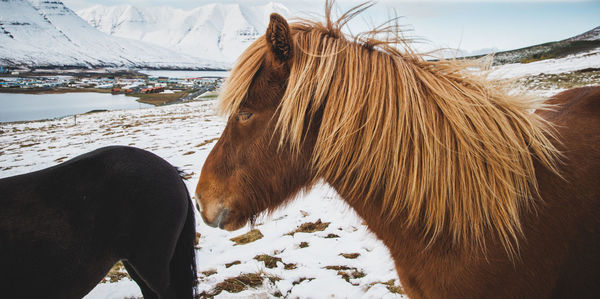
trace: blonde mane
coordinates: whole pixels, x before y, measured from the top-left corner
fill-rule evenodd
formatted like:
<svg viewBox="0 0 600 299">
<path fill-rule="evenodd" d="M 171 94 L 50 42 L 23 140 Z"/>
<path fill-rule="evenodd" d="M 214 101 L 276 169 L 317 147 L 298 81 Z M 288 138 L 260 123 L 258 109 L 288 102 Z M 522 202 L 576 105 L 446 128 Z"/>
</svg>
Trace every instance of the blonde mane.
<svg viewBox="0 0 600 299">
<path fill-rule="evenodd" d="M 411 49 L 398 34 L 395 26 L 387 26 L 353 37 L 345 36 L 340 28 L 366 7 L 360 6 L 348 12 L 335 22 L 330 19 L 331 3 L 327 4 L 325 23 L 303 20 L 291 24 L 294 52 L 288 84 L 279 108 L 277 128 L 281 133 L 280 143 L 298 150 L 306 133 L 305 120 L 323 114 L 312 159 L 318 177 L 342 187 L 339 193 L 361 195 L 365 206 L 372 200 L 381 200 L 381 213 L 389 222 L 401 215 L 408 225 L 424 226 L 426 236 L 432 241 L 444 234 L 449 235 L 455 245 L 470 249 L 474 245 L 482 246 L 487 232 L 496 232 L 509 255 L 518 252 L 518 240 L 522 232 L 520 213 L 533 208 L 538 189 L 534 166 L 534 159 L 555 172 L 558 152 L 551 142 L 552 128 L 530 110 L 540 107 L 540 102 L 518 95 L 509 95 L 504 86 L 468 72 L 464 63 L 453 60 L 428 61 Z M 235 67 L 221 96 L 221 112 L 234 113 L 244 98 L 268 48 L 264 38 L 260 38 L 246 50 Z M 388 34 L 388 39 L 381 40 L 382 34 Z"/>
</svg>

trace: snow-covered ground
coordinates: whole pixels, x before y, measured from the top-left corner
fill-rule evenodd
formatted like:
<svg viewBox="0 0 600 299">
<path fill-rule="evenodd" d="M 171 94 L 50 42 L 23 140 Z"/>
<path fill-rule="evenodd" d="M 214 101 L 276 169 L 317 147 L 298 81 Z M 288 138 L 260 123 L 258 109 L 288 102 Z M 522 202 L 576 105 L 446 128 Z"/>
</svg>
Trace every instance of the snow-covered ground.
<svg viewBox="0 0 600 299">
<path fill-rule="evenodd" d="M 570 88 L 591 85 L 600 85 L 600 47 L 591 51 L 568 56 L 556 59 L 548 59 L 527 63 L 518 63 L 495 66 L 490 70 L 489 78 L 499 80 L 505 80 L 514 81 L 516 85 L 515 87 L 522 92 L 527 92 L 544 97 L 548 97 Z"/>
<path fill-rule="evenodd" d="M 399 283 L 392 260 L 386 247 L 370 233 L 357 215 L 327 186 L 320 185 L 270 216 L 259 218 L 255 227 L 261 231 L 263 238 L 245 245 L 234 245 L 230 238 L 249 232 L 249 226 L 233 233 L 208 227 L 198 218 L 197 230 L 201 235 L 198 252 L 199 290 L 209 292 L 220 282 L 243 273 L 263 273 L 278 276 L 281 280 L 235 294 L 223 292 L 216 297 L 267 298 L 278 292 L 291 297 L 312 298 L 334 297 L 339 298 L 403 298 L 400 294 L 390 292 L 388 285 L 398 287 Z M 77 116 L 77 125 L 72 117 L 59 120 L 20 123 L 0 123 L 0 178 L 45 168 L 102 146 L 118 144 L 135 146 L 152 151 L 192 176 L 186 182 L 189 189 L 193 191 L 203 163 L 224 127 L 224 120 L 213 114 L 214 100 L 137 110 L 104 112 Z M 137 285 L 125 277 L 117 283 L 100 283 L 86 298 L 119 298 L 140 297 L 141 293 Z M 292 236 L 287 234 L 307 222 L 319 221 L 331 223 L 324 230 L 311 233 L 296 233 Z M 267 268 L 262 261 L 253 258 L 261 253 L 282 259 L 275 268 Z M 364 276 L 346 281 L 342 276 L 345 272 L 353 276 Z M 325 269 L 328 266 L 346 266 L 350 270 Z M 285 264 L 295 264 L 295 269 L 285 269 Z M 357 254 L 357 258 L 350 255 L 348 259 L 340 254 Z M 225 265 L 236 261 L 240 262 L 229 267 Z M 204 274 L 212 271 L 216 270 L 216 274 Z"/>
</svg>

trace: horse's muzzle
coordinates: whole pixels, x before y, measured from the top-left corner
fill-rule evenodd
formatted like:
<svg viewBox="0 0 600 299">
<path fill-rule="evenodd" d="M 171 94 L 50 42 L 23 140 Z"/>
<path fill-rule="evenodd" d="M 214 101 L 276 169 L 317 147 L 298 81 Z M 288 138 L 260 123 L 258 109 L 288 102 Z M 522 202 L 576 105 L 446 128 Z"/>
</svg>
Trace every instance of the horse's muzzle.
<svg viewBox="0 0 600 299">
<path fill-rule="evenodd" d="M 218 227 L 221 229 L 223 229 L 225 224 L 224 220 L 229 212 L 229 209 L 225 208 L 223 208 L 220 212 L 219 214 L 214 221 L 210 222 L 208 222 L 206 218 L 203 215 L 203 219 L 206 224 L 212 227 Z"/>
</svg>

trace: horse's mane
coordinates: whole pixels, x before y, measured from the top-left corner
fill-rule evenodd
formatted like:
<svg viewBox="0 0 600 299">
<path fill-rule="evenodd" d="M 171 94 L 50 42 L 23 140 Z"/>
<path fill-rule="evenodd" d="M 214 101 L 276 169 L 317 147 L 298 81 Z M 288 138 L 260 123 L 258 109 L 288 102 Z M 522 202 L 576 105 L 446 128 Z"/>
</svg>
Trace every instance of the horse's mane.
<svg viewBox="0 0 600 299">
<path fill-rule="evenodd" d="M 281 134 L 280 144 L 288 144 L 294 149 L 300 148 L 307 127 L 306 121 L 323 114 L 312 158 L 317 175 L 341 187 L 341 193 L 362 196 L 364 205 L 370 205 L 375 198 L 381 198 L 381 214 L 389 221 L 401 215 L 408 225 L 419 225 L 425 228 L 424 234 L 432 241 L 443 234 L 449 234 L 454 246 L 469 248 L 483 244 L 486 232 L 496 232 L 510 256 L 515 253 L 522 230 L 520 216 L 522 211 L 532 209 L 538 190 L 534 167 L 534 159 L 555 172 L 558 152 L 551 142 L 553 136 L 551 127 L 531 111 L 541 107 L 542 102 L 520 95 L 510 95 L 504 85 L 467 71 L 464 63 L 456 60 L 426 61 L 423 55 L 416 53 L 398 33 L 397 26 L 386 26 L 352 37 L 344 35 L 340 29 L 355 15 L 364 10 L 364 6 L 355 7 L 336 21 L 331 20 L 331 2 L 327 3 L 325 23 L 303 20 L 290 24 L 295 48 L 287 87 L 278 111 L 277 127 Z M 260 38 L 240 57 L 222 94 L 220 105 L 222 113 L 234 113 L 242 101 L 268 50 L 266 39 Z"/>
</svg>

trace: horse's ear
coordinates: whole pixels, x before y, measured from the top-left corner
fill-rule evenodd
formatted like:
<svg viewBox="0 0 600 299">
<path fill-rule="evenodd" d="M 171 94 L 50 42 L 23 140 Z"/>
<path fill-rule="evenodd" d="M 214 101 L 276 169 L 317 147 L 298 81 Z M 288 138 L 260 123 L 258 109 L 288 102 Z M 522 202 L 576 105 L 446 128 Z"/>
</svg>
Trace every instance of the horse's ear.
<svg viewBox="0 0 600 299">
<path fill-rule="evenodd" d="M 266 35 L 267 41 L 271 46 L 272 51 L 276 58 L 282 62 L 289 60 L 293 54 L 293 47 L 291 35 L 289 26 L 286 20 L 280 15 L 276 13 L 272 13 L 270 16 L 270 22 L 267 28 Z"/>
</svg>

